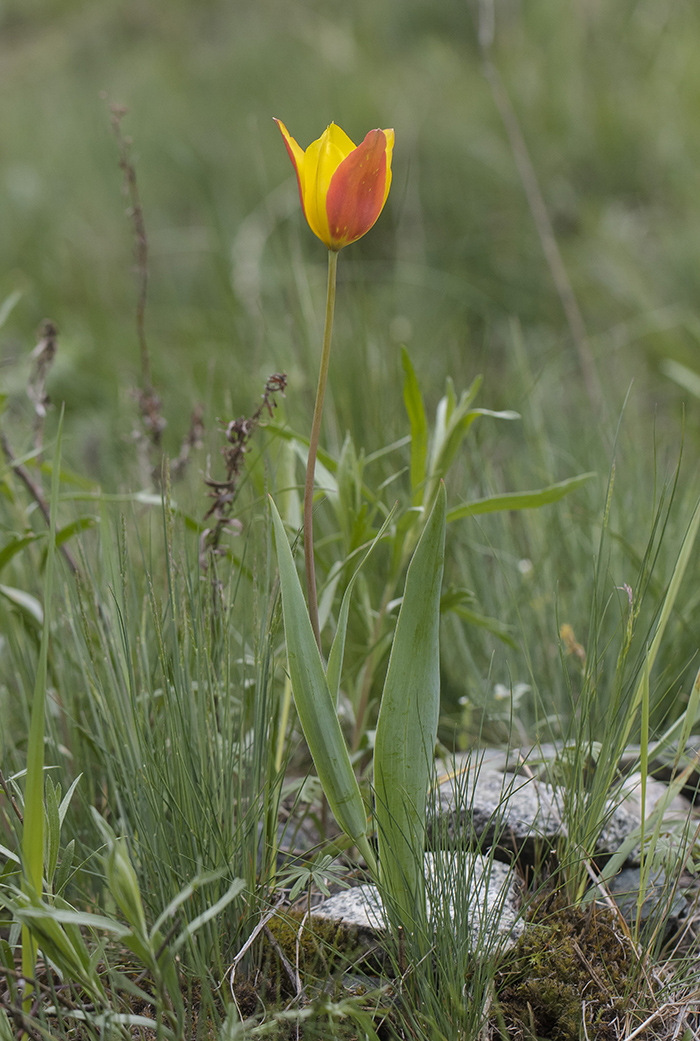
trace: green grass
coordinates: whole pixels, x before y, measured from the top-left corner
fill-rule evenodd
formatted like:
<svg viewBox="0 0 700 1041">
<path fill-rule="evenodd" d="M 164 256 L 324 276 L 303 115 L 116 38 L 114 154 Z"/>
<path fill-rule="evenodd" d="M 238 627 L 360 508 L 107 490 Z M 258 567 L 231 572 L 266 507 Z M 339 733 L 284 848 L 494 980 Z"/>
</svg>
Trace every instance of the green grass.
<svg viewBox="0 0 700 1041">
<path fill-rule="evenodd" d="M 5 99 L 0 167 L 0 427 L 48 501 L 59 409 L 47 416 L 43 465 L 34 457 L 33 419 L 26 393 L 35 329 L 46 316 L 59 326 L 59 351 L 47 383 L 54 404 L 65 403 L 57 526 L 80 569 L 78 582 L 58 551 L 48 631 L 41 623 L 47 572 L 47 528 L 35 501 L 3 455 L 0 474 L 0 768 L 22 810 L 31 718 L 42 637 L 51 636 L 46 679 L 45 772 L 65 795 L 73 781 L 43 908 L 60 949 L 61 902 L 124 925 L 111 838 L 95 821 L 93 809 L 125 840 L 147 926 L 123 964 L 116 925 L 81 924 L 94 1000 L 108 1013 L 127 978 L 147 969 L 166 1036 L 198 1002 L 222 1037 L 265 1036 L 266 1023 L 238 1025 L 226 974 L 244 943 L 279 897 L 278 822 L 307 808 L 324 852 L 339 852 L 312 783 L 298 793 L 310 765 L 284 683 L 284 641 L 266 497 L 271 491 L 293 530 L 321 342 L 326 257 L 303 221 L 289 164 L 271 117 L 279 116 L 304 147 L 334 119 L 357 141 L 372 125 L 396 129 L 393 187 L 377 227 L 340 256 L 336 323 L 320 458 L 338 486 L 316 509 L 317 564 L 327 645 L 360 550 L 399 504 L 353 593 L 341 687 L 343 723 L 365 794 L 369 754 L 407 556 L 407 509 L 420 500 L 416 444 L 433 434 L 436 410 L 450 376 L 458 396 L 483 374 L 476 406 L 520 413 L 513 422 L 482 416 L 460 443 L 447 475 L 448 513 L 477 500 L 543 488 L 591 471 L 596 476 L 550 506 L 465 516 L 448 524 L 442 623 L 440 741 L 450 750 L 489 741 L 570 739 L 574 744 L 567 892 L 580 896 L 582 848 L 589 855 L 607 789 L 615 784 L 614 750 L 592 787 L 584 754 L 615 713 L 622 734 L 644 746 L 684 716 L 694 729 L 698 599 L 692 555 L 648 678 L 644 663 L 698 496 L 697 311 L 700 10 L 690 2 L 638 0 L 608 4 L 497 3 L 493 59 L 510 96 L 586 328 L 603 395 L 591 406 L 570 330 L 478 48 L 478 4 L 318 0 L 186 3 L 7 0 L 0 11 L 0 84 Z M 309 1036 L 451 1036 L 476 1037 L 497 983 L 494 963 L 451 962 L 448 930 L 395 1008 L 382 992 L 372 1004 L 344 992 L 315 997 L 301 1013 L 270 990 L 268 1027 Z M 108 102 L 123 103 L 148 235 L 150 275 L 146 327 L 155 387 L 163 402 L 165 455 L 176 458 L 195 403 L 202 402 L 205 432 L 183 478 L 159 489 L 160 456 L 139 457 L 139 367 L 132 229 L 109 114 Z M 276 370 L 289 374 L 273 423 L 254 434 L 233 511 L 242 528 L 206 573 L 198 562 L 208 500 L 202 476 L 223 474 L 221 426 L 256 409 L 267 377 Z M 1 856 L 0 886 L 15 908 L 0 923 L 0 941 L 19 944 L 21 873 L 15 860 Z M 19 857 L 23 830 L 7 795 L 0 794 L 0 845 Z M 180 1013 L 158 938 L 178 941 L 178 969 L 191 998 Z M 236 968 L 241 978 L 271 957 L 263 931 Z M 74 1037 L 70 1019 L 48 1016 L 32 1010 L 50 1037 Z M 693 974 L 677 960 L 663 1002 L 680 993 Z M 405 411 L 403 344 L 416 375 L 411 412 Z M 455 1011 L 466 973 L 475 1007 L 462 1021 Z M 57 837 L 54 788 L 47 785 L 47 834 Z M 562 625 L 587 655 L 566 654 Z"/>
</svg>

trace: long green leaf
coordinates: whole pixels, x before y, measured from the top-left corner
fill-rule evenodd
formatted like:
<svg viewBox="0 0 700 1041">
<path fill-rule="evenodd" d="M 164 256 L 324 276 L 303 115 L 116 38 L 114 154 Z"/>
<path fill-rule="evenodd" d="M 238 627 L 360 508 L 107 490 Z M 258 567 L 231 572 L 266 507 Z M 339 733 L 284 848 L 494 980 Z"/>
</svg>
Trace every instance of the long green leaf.
<svg viewBox="0 0 700 1041">
<path fill-rule="evenodd" d="M 0 306 L 0 328 L 4 325 L 13 309 L 22 297 L 22 292 L 18 290 L 15 290 L 6 297 Z"/>
<path fill-rule="evenodd" d="M 447 515 L 447 523 L 470 516 L 507 510 L 519 510 L 536 508 L 556 502 L 577 489 L 596 476 L 595 472 L 588 472 L 537 490 L 504 494 L 481 499 L 450 510 Z"/>
<path fill-rule="evenodd" d="M 438 725 L 440 694 L 439 656 L 439 616 L 444 557 L 446 498 L 444 485 L 441 481 L 435 504 L 408 569 L 403 600 L 396 628 L 380 709 L 375 742 L 374 767 L 380 867 L 380 876 L 390 898 L 389 902 L 407 924 L 425 921 L 425 894 L 423 868 L 426 804 Z"/>
<path fill-rule="evenodd" d="M 330 807 L 339 825 L 363 853 L 370 867 L 374 868 L 374 856 L 367 840 L 368 827 L 366 810 L 351 763 L 310 621 L 306 604 L 283 523 L 271 498 L 271 509 L 275 532 L 289 672 L 297 713 L 322 786 Z"/>
<path fill-rule="evenodd" d="M 35 597 L 23 590 L 3 585 L 0 585 L 0 594 L 18 607 L 26 618 L 39 627 L 43 627 L 44 617 L 44 611 L 41 603 Z"/>
<path fill-rule="evenodd" d="M 3 548 L 0 552 L 0 570 L 19 552 L 28 545 L 36 541 L 43 536 L 31 534 L 30 535 L 20 536 L 11 539 Z"/>
</svg>

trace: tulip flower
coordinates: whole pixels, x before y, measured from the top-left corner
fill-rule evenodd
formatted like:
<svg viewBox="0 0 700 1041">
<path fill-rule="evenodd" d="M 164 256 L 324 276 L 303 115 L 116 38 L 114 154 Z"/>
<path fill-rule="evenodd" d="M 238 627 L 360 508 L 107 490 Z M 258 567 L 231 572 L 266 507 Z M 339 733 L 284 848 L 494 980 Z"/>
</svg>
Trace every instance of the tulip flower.
<svg viewBox="0 0 700 1041">
<path fill-rule="evenodd" d="M 360 145 L 356 146 L 343 130 L 333 123 L 304 152 L 280 120 L 276 119 L 297 175 L 301 205 L 310 228 L 329 250 L 336 252 L 362 237 L 376 222 L 385 204 L 391 183 L 391 163 L 394 140 L 394 129 L 370 131 Z"/>
<path fill-rule="evenodd" d="M 315 468 L 329 363 L 333 324 L 338 254 L 341 249 L 363 236 L 375 223 L 384 207 L 391 183 L 391 162 L 394 143 L 394 129 L 370 131 L 357 147 L 339 126 L 332 122 L 322 135 L 304 151 L 280 120 L 276 120 L 297 175 L 301 205 L 310 228 L 328 248 L 328 282 L 326 311 L 319 377 L 308 452 L 304 499 L 304 545 L 309 615 L 313 632 L 319 651 L 321 647 L 313 545 L 313 497 Z"/>
</svg>

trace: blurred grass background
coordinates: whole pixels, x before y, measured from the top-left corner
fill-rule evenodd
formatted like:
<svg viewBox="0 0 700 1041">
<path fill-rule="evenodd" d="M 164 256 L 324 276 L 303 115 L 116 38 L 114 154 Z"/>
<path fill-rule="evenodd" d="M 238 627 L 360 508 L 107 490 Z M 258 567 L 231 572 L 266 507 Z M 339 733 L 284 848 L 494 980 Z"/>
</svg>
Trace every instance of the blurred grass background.
<svg viewBox="0 0 700 1041">
<path fill-rule="evenodd" d="M 325 291 L 325 250 L 304 225 L 291 168 L 272 116 L 281 117 L 304 148 L 334 119 L 358 142 L 372 126 L 396 128 L 394 182 L 386 209 L 372 234 L 343 253 L 325 443 L 337 451 L 347 428 L 369 452 L 408 432 L 401 397 L 400 344 L 406 343 L 432 410 L 450 374 L 459 390 L 484 373 L 479 405 L 519 410 L 522 423 L 479 425 L 474 450 L 449 488 L 453 504 L 498 491 L 532 488 L 594 468 L 600 475 L 594 490 L 538 517 L 505 515 L 452 531 L 455 574 L 474 588 L 485 612 L 517 626 L 525 604 L 529 655 L 550 686 L 558 669 L 555 610 L 579 632 L 589 624 L 590 576 L 618 419 L 631 386 L 619 440 L 613 524 L 630 571 L 616 570 L 612 583 L 627 581 L 646 542 L 663 481 L 673 470 L 686 426 L 681 501 L 697 490 L 698 398 L 665 374 L 670 360 L 700 373 L 698 356 L 700 8 L 690 0 L 526 0 L 496 0 L 493 58 L 510 95 L 584 320 L 603 392 L 599 410 L 589 404 L 571 335 L 497 106 L 483 70 L 477 29 L 486 4 L 416 0 L 255 0 L 169 0 L 6 0 L 0 7 L 0 78 L 4 103 L 0 157 L 0 300 L 18 290 L 22 295 L 0 333 L 3 390 L 10 394 L 8 427 L 28 412 L 24 392 L 35 328 L 45 316 L 55 320 L 62 336 L 48 391 L 68 408 L 66 456 L 73 467 L 113 490 L 134 485 L 134 449 L 129 436 L 138 419 L 131 390 L 139 381 L 132 238 L 108 103 L 124 104 L 151 250 L 147 330 L 156 385 L 167 417 L 166 448 L 175 455 L 195 401 L 204 400 L 209 452 L 217 452 L 216 417 L 250 414 L 271 371 L 288 371 L 287 420 L 306 431 L 314 392 Z M 496 642 L 460 647 L 456 631 L 446 651 L 445 693 L 455 708 L 464 680 L 465 661 L 482 682 L 528 680 L 525 658 L 514 666 Z M 692 595 L 679 624 L 686 637 L 668 668 L 678 674 L 692 651 L 696 598 Z M 182 495 L 204 512 L 197 474 Z M 688 514 L 680 510 L 675 532 L 680 534 Z"/>
</svg>

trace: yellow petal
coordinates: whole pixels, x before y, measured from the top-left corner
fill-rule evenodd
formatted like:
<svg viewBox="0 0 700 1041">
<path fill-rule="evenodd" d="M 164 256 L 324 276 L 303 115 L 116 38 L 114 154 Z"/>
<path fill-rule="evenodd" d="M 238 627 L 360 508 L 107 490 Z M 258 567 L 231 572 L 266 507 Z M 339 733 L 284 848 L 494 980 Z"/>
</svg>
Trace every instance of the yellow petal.
<svg viewBox="0 0 700 1041">
<path fill-rule="evenodd" d="M 384 132 L 387 142 L 386 149 L 386 184 L 384 196 L 384 202 L 386 202 L 392 181 L 392 173 L 391 166 L 393 151 L 395 140 L 395 133 L 393 129 L 385 129 Z"/>
<path fill-rule="evenodd" d="M 344 162 L 358 150 L 346 133 L 334 123 L 330 124 L 321 136 L 303 151 L 281 121 L 276 120 L 284 138 L 287 149 L 296 171 L 302 207 L 308 223 L 314 233 L 329 249 L 337 250 L 364 234 L 376 220 L 387 198 L 391 183 L 391 161 L 394 143 L 394 130 L 372 131 L 359 150 L 357 164 L 350 160 L 350 166 Z M 371 170 L 361 169 L 358 164 L 369 147 L 368 142 L 380 134 L 385 141 L 381 164 L 386 173 L 376 169 L 375 179 L 372 184 Z M 333 222 L 329 221 L 329 190 L 336 174 L 344 163 L 344 175 L 336 177 L 332 200 Z M 371 161 L 378 167 L 376 149 Z M 377 176 L 385 181 L 377 186 Z"/>
<path fill-rule="evenodd" d="M 302 208 L 305 209 L 304 196 L 304 177 L 305 155 L 303 150 L 289 133 L 286 127 L 280 120 L 273 117 L 279 128 L 283 136 L 288 153 L 296 171 Z"/>
<path fill-rule="evenodd" d="M 355 149 L 355 145 L 340 127 L 332 123 L 318 140 L 313 142 L 306 150 L 304 161 L 305 166 L 304 179 L 304 208 L 308 223 L 314 232 L 329 249 L 332 245 L 326 208 L 326 198 L 333 175 L 342 161 Z"/>
</svg>

